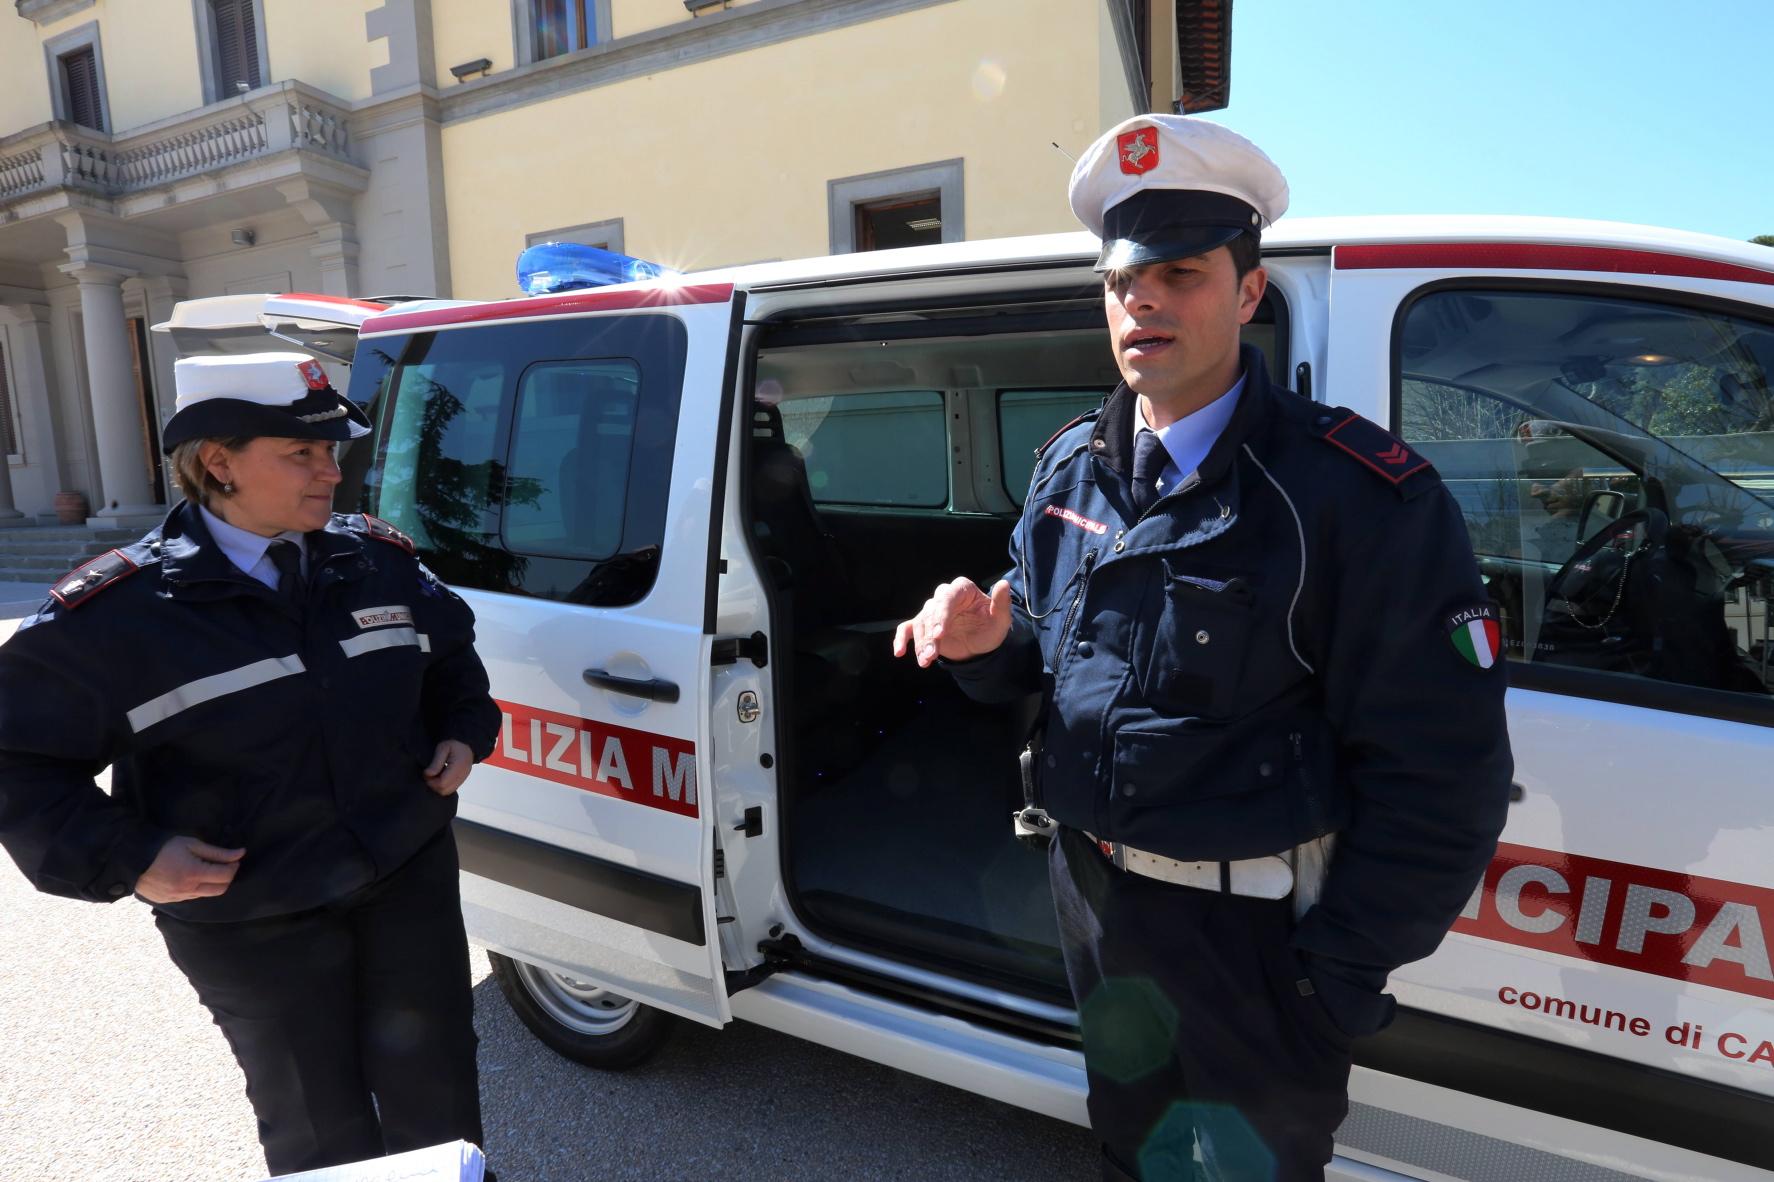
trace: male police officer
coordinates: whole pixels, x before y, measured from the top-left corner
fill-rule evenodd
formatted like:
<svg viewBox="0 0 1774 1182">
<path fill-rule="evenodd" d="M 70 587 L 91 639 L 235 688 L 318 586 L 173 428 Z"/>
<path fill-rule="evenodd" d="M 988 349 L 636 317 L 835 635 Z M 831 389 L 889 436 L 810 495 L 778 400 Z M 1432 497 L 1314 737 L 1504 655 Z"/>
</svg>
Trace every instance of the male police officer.
<svg viewBox="0 0 1774 1182">
<path fill-rule="evenodd" d="M 1058 827 L 1050 868 L 1068 974 L 1079 1008 L 1090 1087 L 1089 1108 L 1110 1178 L 1320 1179 L 1346 1106 L 1351 1041 L 1389 1022 L 1388 971 L 1432 952 L 1479 880 L 1503 823 L 1511 772 L 1494 623 L 1458 508 L 1426 460 L 1352 411 L 1324 408 L 1270 383 L 1261 354 L 1239 342 L 1266 289 L 1257 235 L 1286 209 L 1287 184 L 1267 157 L 1242 137 L 1211 123 L 1177 116 L 1141 116 L 1111 129 L 1080 158 L 1070 185 L 1074 213 L 1101 238 L 1107 321 L 1124 384 L 1041 449 L 1011 549 L 1013 570 L 988 593 L 964 578 L 945 585 L 896 633 L 895 653 L 946 664 L 970 696 L 994 702 L 1044 690 L 1046 719 L 1034 762 L 1043 807 Z"/>
</svg>

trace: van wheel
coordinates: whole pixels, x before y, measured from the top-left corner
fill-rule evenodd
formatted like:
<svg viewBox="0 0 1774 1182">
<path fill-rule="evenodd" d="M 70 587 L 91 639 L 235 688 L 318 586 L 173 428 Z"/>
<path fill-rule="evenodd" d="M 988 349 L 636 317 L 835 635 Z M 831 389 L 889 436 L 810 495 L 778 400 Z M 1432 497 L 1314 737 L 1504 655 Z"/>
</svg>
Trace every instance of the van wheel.
<svg viewBox="0 0 1774 1182">
<path fill-rule="evenodd" d="M 536 1037 L 563 1057 L 598 1069 L 621 1070 L 639 1065 L 659 1050 L 672 1029 L 669 1015 L 587 981 L 489 952 L 492 972 L 512 1010 Z"/>
</svg>

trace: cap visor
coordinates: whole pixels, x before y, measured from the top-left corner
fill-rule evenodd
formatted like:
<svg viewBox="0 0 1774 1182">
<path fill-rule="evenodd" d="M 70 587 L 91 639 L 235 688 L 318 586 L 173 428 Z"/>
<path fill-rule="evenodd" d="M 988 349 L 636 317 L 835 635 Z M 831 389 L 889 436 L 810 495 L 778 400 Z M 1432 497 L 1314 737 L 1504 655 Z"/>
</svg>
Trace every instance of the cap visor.
<svg viewBox="0 0 1774 1182">
<path fill-rule="evenodd" d="M 1246 227 L 1203 226 L 1184 229 L 1170 229 L 1161 234 L 1138 239 L 1124 238 L 1111 240 L 1104 243 L 1094 270 L 1101 272 L 1197 256 L 1227 244 L 1246 231 Z"/>
<path fill-rule="evenodd" d="M 198 403 L 178 412 L 167 422 L 162 434 L 163 451 L 168 454 L 180 444 L 191 440 L 269 437 L 305 439 L 342 442 L 370 434 L 369 420 L 363 409 L 348 399 L 339 396 L 338 402 L 344 413 L 315 422 L 306 422 L 288 411 L 241 400 L 217 398 Z"/>
</svg>

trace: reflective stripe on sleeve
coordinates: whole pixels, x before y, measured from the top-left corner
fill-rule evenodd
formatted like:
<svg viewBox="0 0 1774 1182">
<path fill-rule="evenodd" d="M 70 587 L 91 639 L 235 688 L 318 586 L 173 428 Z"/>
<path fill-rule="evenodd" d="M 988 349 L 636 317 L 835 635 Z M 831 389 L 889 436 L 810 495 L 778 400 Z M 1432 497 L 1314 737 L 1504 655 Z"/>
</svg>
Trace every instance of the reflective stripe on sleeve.
<svg viewBox="0 0 1774 1182">
<path fill-rule="evenodd" d="M 340 641 L 341 647 L 347 657 L 352 658 L 374 651 L 399 646 L 416 646 L 423 652 L 430 652 L 429 636 L 409 627 L 394 627 L 381 629 Z"/>
<path fill-rule="evenodd" d="M 263 660 L 231 670 L 197 679 L 141 704 L 126 713 L 133 732 L 138 733 L 189 708 L 231 693 L 240 692 L 288 676 L 305 672 L 306 668 L 299 655 L 291 655 Z"/>
</svg>

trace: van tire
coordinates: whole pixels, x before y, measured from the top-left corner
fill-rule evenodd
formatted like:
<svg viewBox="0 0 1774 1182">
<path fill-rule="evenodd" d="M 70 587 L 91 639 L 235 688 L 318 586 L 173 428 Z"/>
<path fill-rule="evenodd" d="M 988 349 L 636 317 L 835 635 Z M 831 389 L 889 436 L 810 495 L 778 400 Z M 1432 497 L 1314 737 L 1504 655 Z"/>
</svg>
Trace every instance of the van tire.
<svg viewBox="0 0 1774 1182">
<path fill-rule="evenodd" d="M 625 1070 L 643 1063 L 661 1048 L 671 1032 L 672 1020 L 668 1014 L 585 981 L 488 952 L 493 975 L 513 1012 L 540 1041 L 567 1059 L 602 1070 Z"/>
</svg>

